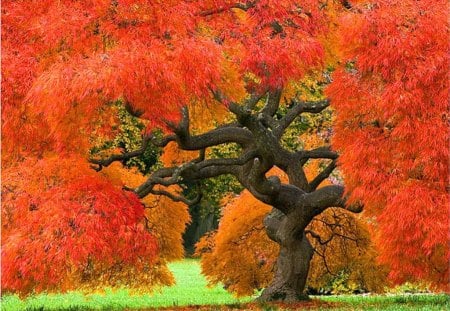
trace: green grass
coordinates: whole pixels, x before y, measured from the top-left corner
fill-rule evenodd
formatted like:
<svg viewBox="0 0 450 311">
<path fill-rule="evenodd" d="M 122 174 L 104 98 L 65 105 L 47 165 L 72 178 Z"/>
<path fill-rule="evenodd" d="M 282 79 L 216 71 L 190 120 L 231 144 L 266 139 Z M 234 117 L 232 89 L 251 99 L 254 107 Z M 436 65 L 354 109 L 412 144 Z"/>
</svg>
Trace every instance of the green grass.
<svg viewBox="0 0 450 311">
<path fill-rule="evenodd" d="M 406 310 L 423 311 L 427 311 L 450 310 L 450 297 L 445 294 L 404 294 L 400 295 L 371 295 L 365 296 L 349 295 L 331 296 L 319 297 L 323 301 L 342 303 L 346 305 L 345 307 L 333 309 L 334 310 L 377 310 L 400 311 Z"/>
<path fill-rule="evenodd" d="M 242 303 L 250 302 L 253 298 L 236 299 L 219 286 L 212 288 L 206 288 L 206 281 L 200 273 L 199 261 L 193 260 L 184 260 L 170 264 L 170 268 L 176 277 L 177 283 L 174 287 L 164 287 L 160 292 L 156 292 L 150 295 L 134 296 L 130 295 L 127 290 L 113 291 L 109 290 L 103 295 L 99 294 L 85 295 L 78 292 L 72 292 L 64 294 L 41 294 L 22 300 L 17 296 L 7 295 L 2 297 L 1 306 L 1 311 L 17 311 L 24 310 L 28 311 L 41 310 L 69 310 L 73 311 L 84 310 L 111 310 L 140 309 L 156 307 L 169 307 L 195 305 L 232 305 L 237 310 Z M 327 296 L 313 297 L 318 302 L 322 301 L 338 304 L 332 310 L 386 310 L 390 311 L 417 310 L 429 311 L 450 310 L 450 301 L 449 296 L 444 294 L 434 295 L 425 294 L 411 295 L 380 295 L 358 296 L 354 295 L 344 296 Z M 261 306 L 261 310 L 287 310 L 276 306 L 267 305 Z M 325 310 L 318 303 L 316 310 Z"/>
<path fill-rule="evenodd" d="M 228 304 L 238 304 L 250 301 L 250 297 L 238 300 L 219 286 L 212 288 L 207 288 L 205 279 L 200 273 L 200 267 L 197 261 L 188 259 L 170 264 L 170 269 L 174 274 L 177 282 L 175 286 L 162 288 L 161 292 L 157 291 L 150 295 L 134 296 L 130 296 L 127 290 L 120 290 L 112 292 L 107 290 L 105 295 L 98 294 L 94 294 L 86 296 L 77 292 L 71 292 L 64 294 L 41 294 L 22 300 L 17 296 L 6 296 L 2 298 L 1 311 L 38 310 L 112 310 L 134 309 L 145 308 L 211 304 L 215 305 Z"/>
</svg>

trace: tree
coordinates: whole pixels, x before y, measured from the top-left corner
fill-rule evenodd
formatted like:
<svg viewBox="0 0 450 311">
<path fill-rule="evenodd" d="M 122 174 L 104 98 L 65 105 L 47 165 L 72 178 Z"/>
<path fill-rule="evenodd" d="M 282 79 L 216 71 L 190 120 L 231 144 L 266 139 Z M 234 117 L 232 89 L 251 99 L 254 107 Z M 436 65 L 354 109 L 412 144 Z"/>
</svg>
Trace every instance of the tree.
<svg viewBox="0 0 450 311">
<path fill-rule="evenodd" d="M 86 157 L 93 137 L 112 134 L 109 100 L 121 99 L 132 114 L 148 120 L 148 126 L 143 135 L 143 146 L 139 151 L 117 155 L 107 159 L 92 159 L 99 169 L 141 153 L 150 142 L 161 147 L 174 140 L 183 149 L 200 151 L 200 159 L 156 171 L 140 186 L 133 190 L 140 199 L 150 194 L 167 196 L 176 201 L 187 203 L 193 202 L 164 188 L 185 179 L 194 183 L 203 178 L 232 173 L 261 198 L 277 198 L 276 191 L 287 195 L 289 186 L 264 177 L 264 172 L 274 164 L 271 154 L 281 150 L 278 143 L 273 150 L 263 149 L 262 142 L 269 136 L 274 144 L 299 112 L 317 112 L 329 105 L 326 101 L 315 103 L 303 103 L 293 99 L 291 113 L 278 121 L 280 128 L 274 137 L 265 122 L 271 119 L 279 108 L 282 90 L 288 82 L 302 77 L 312 67 L 320 66 L 323 54 L 321 43 L 316 37 L 325 30 L 321 19 L 325 14 L 314 1 L 306 2 L 300 6 L 292 2 L 250 1 L 243 3 L 231 3 L 227 1 L 166 1 L 162 3 L 148 3 L 144 1 L 96 1 L 92 2 L 50 1 L 41 2 L 8 2 L 3 9 L 4 33 L 2 44 L 4 106 L 2 111 L 4 147 L 7 152 L 4 165 L 8 166 L 26 156 L 47 158 L 49 152 L 57 152 L 62 159 L 68 155 Z M 219 102 L 235 113 L 238 119 L 226 128 L 218 128 L 202 135 L 190 135 L 188 109 L 178 109 L 193 101 L 213 105 Z M 243 154 L 239 158 L 221 159 L 208 159 L 203 156 L 205 148 L 233 141 L 242 147 Z M 158 140 L 150 131 L 156 124 L 173 133 Z M 343 190 L 339 187 L 330 187 L 326 192 L 330 201 L 338 201 Z M 261 112 L 267 120 L 260 120 L 255 113 L 262 99 L 268 102 Z M 329 150 L 315 150 L 311 156 L 336 157 Z M 294 176 L 303 187 L 309 186 L 301 171 Z M 294 156 L 305 162 L 309 153 L 300 152 Z M 295 153 L 283 153 L 283 162 L 287 161 Z M 243 101 L 247 102 L 245 106 L 237 105 Z M 291 208 L 284 207 L 286 213 Z"/>
<path fill-rule="evenodd" d="M 318 189 L 319 185 L 335 168 L 338 155 L 326 146 L 313 149 L 289 150 L 279 142 L 296 117 L 309 113 L 319 113 L 329 106 L 329 100 L 306 101 L 286 90 L 314 69 L 322 69 L 326 53 L 322 43 L 328 36 L 329 22 L 339 10 L 335 10 L 332 3 L 261 0 L 238 2 L 226 1 L 174 1 L 150 2 L 139 0 L 75 2 L 74 1 L 8 1 L 2 9 L 3 20 L 2 57 L 3 68 L 2 89 L 4 103 L 2 111 L 2 133 L 5 155 L 3 165 L 8 167 L 27 157 L 42 158 L 45 162 L 52 153 L 63 159 L 68 156 L 86 159 L 95 136 L 113 136 L 111 101 L 121 100 L 132 114 L 147 120 L 140 149 L 103 158 L 90 158 L 97 170 L 142 154 L 150 144 L 163 147 L 174 141 L 182 150 L 196 151 L 198 158 L 156 170 L 139 186 L 124 187 L 129 193 L 123 195 L 142 199 L 149 195 L 164 195 L 175 201 L 190 204 L 197 202 L 201 195 L 191 198 L 183 197 L 175 185 L 185 182 L 195 185 L 204 179 L 226 174 L 232 175 L 260 201 L 274 207 L 265 220 L 265 228 L 269 237 L 281 246 L 275 278 L 262 294 L 262 300 L 282 299 L 293 300 L 300 298 L 305 284 L 312 252 L 305 230 L 313 218 L 332 206 L 360 212 L 362 206 L 356 201 L 347 206 L 343 185 L 331 185 Z M 234 115 L 234 120 L 201 133 L 191 131 L 188 105 L 194 102 L 201 103 L 204 107 L 221 104 Z M 239 145 L 241 151 L 237 157 L 210 158 L 206 149 L 228 143 Z M 327 164 L 317 176 L 307 180 L 303 167 L 309 159 L 326 158 Z M 288 175 L 289 183 L 267 173 L 275 165 Z M 154 133 L 155 126 L 161 126 L 166 133 L 162 138 Z"/>
<path fill-rule="evenodd" d="M 236 115 L 237 121 L 219 127 L 200 135 L 191 135 L 189 127 L 189 112 L 187 108 L 183 108 L 183 120 L 173 127 L 174 134 L 152 141 L 157 145 L 164 145 L 174 140 L 184 150 L 200 150 L 198 158 L 178 166 L 168 167 L 156 171 L 141 185 L 133 190 L 140 198 L 150 194 L 164 194 L 175 200 L 191 203 L 179 194 L 156 188 L 157 185 L 169 186 L 184 181 L 196 181 L 224 174 L 231 174 L 259 200 L 274 207 L 273 211 L 266 217 L 265 224 L 269 237 L 279 244 L 281 248 L 275 280 L 262 294 L 262 300 L 282 299 L 289 300 L 297 300 L 304 288 L 313 251 L 306 236 L 305 229 L 315 216 L 332 206 L 340 206 L 344 208 L 343 187 L 339 185 L 331 185 L 318 189 L 319 184 L 334 170 L 337 154 L 325 147 L 321 147 L 311 150 L 289 151 L 281 146 L 279 141 L 284 131 L 300 113 L 318 113 L 328 106 L 328 101 L 312 102 L 293 102 L 292 106 L 282 118 L 273 117 L 279 108 L 281 95 L 279 92 L 265 94 L 265 104 L 261 108 L 257 105 L 260 98 L 251 97 L 244 106 L 229 102 L 229 108 Z M 236 143 L 243 148 L 238 158 L 205 158 L 205 148 L 230 142 Z M 316 176 L 308 182 L 302 166 L 311 158 L 323 158 L 330 159 L 330 163 Z M 266 173 L 275 165 L 283 169 L 289 177 L 290 183 L 282 183 L 277 176 L 266 177 Z M 100 168 L 107 166 L 113 161 L 136 155 L 130 153 L 103 159 L 92 159 L 92 163 L 98 164 Z M 360 211 L 361 207 L 357 205 L 347 208 L 356 212 Z M 215 93 L 218 100 L 225 101 L 221 94 Z"/>
<path fill-rule="evenodd" d="M 445 1 L 370 1 L 371 5 L 363 3 L 342 18 L 343 65 L 335 74 L 329 93 L 337 114 L 333 146 L 342 153 L 339 161 L 343 170 L 351 201 L 360 200 L 365 204 L 367 212 L 377 218 L 376 240 L 381 252 L 381 261 L 389 265 L 391 279 L 398 283 L 420 279 L 430 281 L 439 287 L 448 289 L 449 265 L 448 233 L 449 229 L 448 164 L 449 155 L 448 114 L 448 27 Z"/>
</svg>

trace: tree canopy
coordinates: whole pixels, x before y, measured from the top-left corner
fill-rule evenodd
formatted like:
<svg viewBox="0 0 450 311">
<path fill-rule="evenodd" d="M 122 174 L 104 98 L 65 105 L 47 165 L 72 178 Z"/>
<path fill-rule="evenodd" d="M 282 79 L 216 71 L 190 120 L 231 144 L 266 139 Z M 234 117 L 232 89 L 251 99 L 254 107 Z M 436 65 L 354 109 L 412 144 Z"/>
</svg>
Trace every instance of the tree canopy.
<svg viewBox="0 0 450 311">
<path fill-rule="evenodd" d="M 391 279 L 398 282 L 420 278 L 442 287 L 448 286 L 448 144 L 448 67 L 446 7 L 445 1 L 317 1 L 313 0 L 185 1 L 106 0 L 102 1 L 7 1 L 2 7 L 2 218 L 2 282 L 7 290 L 26 292 L 63 287 L 73 276 L 84 282 L 97 273 L 107 276 L 113 286 L 117 268 L 131 284 L 138 273 L 150 283 L 171 283 L 163 262 L 181 256 L 181 247 L 168 251 L 163 245 L 177 245 L 189 216 L 185 205 L 200 200 L 201 196 L 186 199 L 178 185 L 224 174 L 232 174 L 257 199 L 274 207 L 263 222 L 269 237 L 281 246 L 277 273 L 266 298 L 296 298 L 304 287 L 312 252 L 305 229 L 322 212 L 333 206 L 360 213 L 363 205 L 372 219 L 381 261 L 389 266 Z M 325 111 L 329 105 L 336 111 L 331 149 L 327 143 L 322 147 L 291 150 L 279 142 L 296 118 Z M 100 140 L 114 139 L 118 132 L 117 100 L 132 115 L 143 120 L 142 144 L 136 151 L 122 150 L 92 158 L 92 147 Z M 150 145 L 169 148 L 171 143 L 192 154 L 143 174 L 121 168 L 118 163 L 143 154 Z M 311 100 L 302 95 L 297 84 L 309 76 L 330 83 L 325 98 Z M 211 110 L 218 123 L 195 129 L 194 107 Z M 211 156 L 210 148 L 231 143 L 240 146 L 236 155 L 219 158 Z M 346 185 L 319 186 L 340 165 Z M 303 168 L 309 160 L 321 158 L 324 164 L 314 177 L 307 177 Z M 47 281 L 46 270 L 34 270 L 45 261 L 58 267 Z M 276 166 L 289 176 L 286 182 L 269 172 Z M 286 262 L 287 254 L 302 255 L 299 266 Z M 225 120 L 225 112 L 231 112 L 231 120 Z"/>
</svg>

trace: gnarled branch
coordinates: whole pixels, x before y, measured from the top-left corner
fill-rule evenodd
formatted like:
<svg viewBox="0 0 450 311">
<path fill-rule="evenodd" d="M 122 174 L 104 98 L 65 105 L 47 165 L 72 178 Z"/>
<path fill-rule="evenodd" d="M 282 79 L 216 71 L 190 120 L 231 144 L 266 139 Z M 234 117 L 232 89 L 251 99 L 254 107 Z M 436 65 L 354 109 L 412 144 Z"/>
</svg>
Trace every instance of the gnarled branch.
<svg viewBox="0 0 450 311">
<path fill-rule="evenodd" d="M 330 164 L 317 175 L 309 184 L 309 191 L 314 190 L 327 178 L 328 178 L 333 171 L 336 167 L 337 164 L 335 159 Z"/>
<path fill-rule="evenodd" d="M 301 159 L 332 159 L 334 160 L 338 158 L 338 154 L 335 152 L 331 150 L 329 146 L 324 146 L 326 147 L 320 147 L 315 149 L 309 150 L 301 150 L 296 153 L 296 156 L 300 158 Z"/>
<path fill-rule="evenodd" d="M 104 159 L 95 159 L 93 158 L 89 159 L 89 162 L 98 165 L 98 167 L 94 167 L 95 170 L 98 171 L 102 170 L 103 167 L 107 167 L 116 161 L 122 161 L 131 159 L 131 158 L 139 156 L 143 154 L 146 150 L 149 144 L 153 137 L 153 135 L 144 135 L 142 141 L 141 146 L 139 149 L 121 154 L 116 154 Z"/>
<path fill-rule="evenodd" d="M 291 102 L 292 108 L 290 108 L 284 117 L 279 121 L 279 125 L 275 131 L 275 136 L 281 137 L 287 127 L 301 114 L 305 112 L 310 113 L 319 113 L 329 106 L 330 104 L 329 100 L 315 101 L 300 101 L 292 100 Z"/>
<path fill-rule="evenodd" d="M 149 192 L 154 195 L 162 195 L 167 197 L 171 199 L 172 201 L 177 202 L 182 202 L 189 206 L 192 205 L 199 203 L 202 197 L 202 194 L 200 193 L 193 199 L 190 200 L 185 197 L 181 195 L 177 195 L 168 191 L 160 189 L 156 190 L 157 189 L 153 189 Z"/>
</svg>

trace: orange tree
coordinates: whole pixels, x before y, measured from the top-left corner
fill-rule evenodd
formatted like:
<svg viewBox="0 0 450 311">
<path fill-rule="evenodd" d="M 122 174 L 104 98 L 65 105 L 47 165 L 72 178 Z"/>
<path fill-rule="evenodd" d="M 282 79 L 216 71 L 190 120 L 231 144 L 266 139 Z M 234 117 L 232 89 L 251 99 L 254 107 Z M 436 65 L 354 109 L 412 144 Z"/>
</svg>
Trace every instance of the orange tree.
<svg viewBox="0 0 450 311">
<path fill-rule="evenodd" d="M 201 197 L 184 198 L 175 185 L 186 182 L 196 185 L 203 179 L 226 174 L 233 175 L 255 198 L 273 207 L 264 222 L 267 235 L 280 246 L 274 280 L 262 294 L 261 300 L 294 300 L 301 299 L 313 251 L 305 230 L 314 217 L 333 206 L 358 213 L 362 208 L 355 196 L 349 206 L 342 185 L 318 186 L 335 168 L 338 155 L 327 146 L 311 149 L 288 150 L 279 141 L 294 120 L 303 114 L 318 113 L 330 105 L 328 100 L 308 101 L 286 90 L 313 69 L 321 68 L 330 49 L 324 42 L 338 12 L 351 6 L 348 2 L 333 7 L 334 2 L 257 0 L 251 1 L 173 1 L 155 2 L 139 0 L 74 1 L 8 1 L 2 8 L 2 82 L 3 105 L 2 110 L 3 178 L 41 161 L 55 169 L 64 182 L 54 184 L 45 174 L 36 173 L 36 187 L 49 192 L 38 205 L 31 202 L 41 190 L 33 192 L 24 185 L 12 190 L 4 208 L 18 213 L 4 239 L 11 243 L 2 248 L 2 275 L 8 290 L 26 291 L 44 289 L 58 283 L 75 266 L 75 271 L 83 271 L 82 267 L 92 265 L 104 271 L 114 266 L 114 262 L 127 262 L 141 274 L 152 268 L 151 260 L 141 264 L 142 258 L 155 258 L 151 235 L 146 231 L 136 235 L 134 245 L 142 245 L 141 252 L 130 252 L 128 242 L 134 226 L 140 230 L 146 222 L 141 206 L 137 206 L 136 199 L 163 195 L 177 202 L 191 203 Z M 150 144 L 162 147 L 175 142 L 180 149 L 198 152 L 198 157 L 159 169 L 128 184 L 106 170 L 103 177 L 80 169 L 68 175 L 75 177 L 74 182 L 61 167 L 69 157 L 85 166 L 91 144 L 96 137 L 114 135 L 116 128 L 110 101 L 120 99 L 130 113 L 148 121 L 142 135 L 142 145 L 137 150 L 89 159 L 99 171 L 118 161 L 124 161 L 142 154 Z M 84 238 L 94 231 L 110 230 L 109 217 L 118 217 L 124 236 L 109 247 L 119 250 L 109 257 L 97 254 L 98 245 L 94 243 L 79 254 L 68 250 L 67 237 Z M 234 120 L 201 133 L 191 132 L 188 104 L 199 103 L 204 106 L 223 105 L 234 115 Z M 27 265 L 36 266 L 43 262 L 61 264 L 57 256 L 47 255 L 52 246 L 64 250 L 66 265 L 50 284 L 44 275 L 35 276 L 29 284 Z M 240 147 L 238 157 L 209 158 L 208 148 L 232 142 Z M 309 159 L 325 158 L 328 164 L 315 176 L 308 180 L 303 168 Z M 102 222 L 95 221 L 80 229 L 71 222 L 73 216 L 63 217 L 64 212 L 107 218 Z M 368 24 L 387 24 L 390 15 L 410 20 L 388 6 L 382 15 L 368 13 Z M 58 219 L 66 230 L 61 243 L 51 243 L 59 230 L 45 230 L 45 223 Z M 288 175 L 288 183 L 267 172 L 275 165 Z M 117 183 L 104 194 L 101 189 L 105 183 L 97 178 L 115 179 Z M 15 248 L 17 236 L 30 240 L 23 248 Z M 48 211 L 45 207 L 51 205 L 56 211 L 41 217 L 28 217 Z M 123 215 L 116 215 L 114 201 L 121 202 Z M 160 125 L 166 133 L 162 138 L 152 130 Z M 71 197 L 74 205 L 65 210 L 62 202 Z M 27 223 L 35 219 L 34 232 L 26 232 Z M 339 105 L 348 94 L 333 95 Z M 365 57 L 383 65 L 385 58 Z M 54 192 L 61 194 L 61 204 L 56 204 Z M 28 256 L 33 247 L 42 256 Z M 111 242 L 107 235 L 95 241 Z M 425 7 L 417 12 L 437 12 Z M 24 193 L 29 202 L 14 195 Z M 41 243 L 39 239 L 50 242 L 50 248 Z M 358 53 L 370 54 L 368 50 L 358 49 Z M 14 250 L 25 255 L 15 257 Z M 366 171 L 365 167 L 358 166 L 358 171 Z M 350 179 L 353 190 L 356 180 Z M 374 84 L 379 76 L 373 76 Z"/>
</svg>

